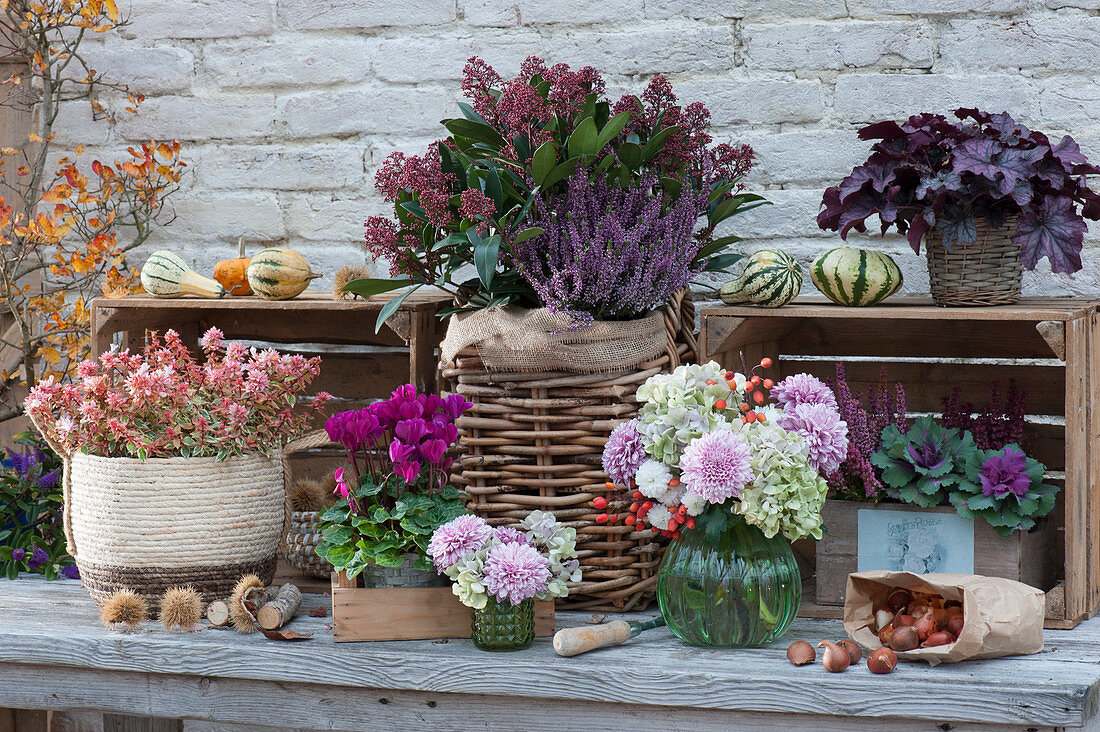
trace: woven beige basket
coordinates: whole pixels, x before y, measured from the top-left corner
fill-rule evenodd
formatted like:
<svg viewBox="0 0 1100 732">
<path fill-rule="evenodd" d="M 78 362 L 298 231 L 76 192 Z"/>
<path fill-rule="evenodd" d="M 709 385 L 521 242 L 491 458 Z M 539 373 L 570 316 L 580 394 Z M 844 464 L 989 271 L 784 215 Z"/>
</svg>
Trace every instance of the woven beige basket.
<svg viewBox="0 0 1100 732">
<path fill-rule="evenodd" d="M 1013 242 L 1011 236 L 1015 229 L 1015 217 L 1008 217 L 1003 228 L 991 229 L 984 220 L 978 220 L 976 241 L 971 244 L 956 244 L 950 252 L 945 248 L 939 235 L 934 229 L 926 235 L 926 249 L 932 298 L 936 304 L 943 306 L 987 306 L 1013 304 L 1019 301 L 1023 268 L 1020 258 L 1020 245 Z"/>
<path fill-rule="evenodd" d="M 191 585 L 209 601 L 227 596 L 242 574 L 253 573 L 269 584 L 275 575 L 278 548 L 286 535 L 290 517 L 285 460 L 290 454 L 316 445 L 312 436 L 291 443 L 270 457 L 254 452 L 220 461 L 213 458 L 111 458 L 81 453 L 67 454 L 56 444 L 50 446 L 64 458 L 64 528 L 68 552 L 76 561 L 84 586 L 99 605 L 122 588 L 142 595 L 154 609 L 166 588 Z"/>
</svg>

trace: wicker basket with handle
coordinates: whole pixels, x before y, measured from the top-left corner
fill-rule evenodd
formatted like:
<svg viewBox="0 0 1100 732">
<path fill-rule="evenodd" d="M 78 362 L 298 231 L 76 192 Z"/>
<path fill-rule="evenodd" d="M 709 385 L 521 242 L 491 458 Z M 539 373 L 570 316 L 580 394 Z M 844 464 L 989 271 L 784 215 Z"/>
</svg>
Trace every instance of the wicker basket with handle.
<svg viewBox="0 0 1100 732">
<path fill-rule="evenodd" d="M 988 306 L 1013 304 L 1019 301 L 1023 268 L 1020 258 L 1021 247 L 1010 238 L 1015 229 L 1016 217 L 1008 217 L 1001 228 L 992 230 L 983 219 L 978 219 L 976 240 L 970 244 L 956 243 L 950 252 L 945 248 L 939 234 L 933 228 L 926 236 L 926 250 L 932 299 L 940 306 Z"/>
<path fill-rule="evenodd" d="M 461 350 L 453 362 L 441 365 L 448 388 L 474 404 L 458 421 L 461 455 L 455 465 L 453 483 L 470 495 L 471 509 L 494 525 L 515 525 L 534 509 L 553 511 L 559 520 L 576 529 L 583 580 L 572 587 L 566 607 L 619 611 L 642 609 L 652 601 L 663 547 L 651 530 L 639 532 L 621 522 L 598 524 L 593 498 L 610 495 L 601 465 L 602 450 L 613 427 L 637 415 L 636 389 L 649 378 L 695 359 L 694 307 L 689 294 L 683 290 L 664 308 L 665 351 L 626 370 L 598 373 L 580 373 L 564 370 L 501 373 L 487 369 L 476 347 Z"/>
</svg>

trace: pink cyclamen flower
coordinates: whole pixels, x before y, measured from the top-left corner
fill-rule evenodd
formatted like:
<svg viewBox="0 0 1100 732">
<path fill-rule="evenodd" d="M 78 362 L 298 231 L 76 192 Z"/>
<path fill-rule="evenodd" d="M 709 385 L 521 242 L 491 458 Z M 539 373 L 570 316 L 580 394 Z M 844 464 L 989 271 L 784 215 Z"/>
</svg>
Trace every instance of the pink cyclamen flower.
<svg viewBox="0 0 1100 732">
<path fill-rule="evenodd" d="M 336 484 L 333 493 L 347 499 L 349 494 L 349 488 L 344 481 L 344 468 L 340 467 L 335 470 L 334 477 Z"/>
<path fill-rule="evenodd" d="M 451 567 L 468 554 L 479 550 L 493 535 L 493 530 L 483 518 L 469 514 L 465 514 L 454 519 L 436 529 L 431 538 L 428 551 L 437 569 L 441 572 Z"/>
<path fill-rule="evenodd" d="M 799 373 L 788 377 L 775 385 L 771 390 L 771 396 L 776 399 L 784 409 L 800 404 L 820 404 L 828 406 L 834 410 L 838 408 L 835 394 L 826 384 L 819 379 L 809 374 Z"/>
<path fill-rule="evenodd" d="M 685 450 L 681 460 L 681 481 L 689 491 L 703 497 L 710 503 L 719 504 L 728 499 L 739 496 L 741 491 L 754 477 L 751 465 L 751 449 L 744 439 L 731 431 L 717 430 L 705 434 L 691 442 Z"/>
<path fill-rule="evenodd" d="M 551 577 L 549 566 L 549 560 L 530 545 L 515 543 L 505 543 L 494 546 L 489 552 L 484 564 L 484 582 L 487 592 L 498 600 L 516 605 L 546 590 Z"/>
<path fill-rule="evenodd" d="M 441 463 L 444 454 L 446 453 L 448 446 L 445 441 L 438 439 L 429 439 L 421 444 L 419 450 L 421 457 L 433 465 L 437 465 Z"/>
<path fill-rule="evenodd" d="M 419 461 L 412 461 L 408 462 L 402 462 L 394 464 L 394 473 L 408 484 L 414 483 L 420 474 L 421 469 L 421 465 Z"/>
<path fill-rule="evenodd" d="M 808 446 L 808 463 L 825 476 L 835 472 L 847 456 L 849 444 L 847 424 L 841 419 L 837 410 L 824 404 L 801 403 L 785 409 L 776 421 L 782 429 L 800 435 Z"/>
<path fill-rule="evenodd" d="M 609 437 L 602 455 L 602 463 L 604 471 L 612 482 L 619 484 L 628 484 L 647 457 L 638 427 L 638 419 L 633 419 L 615 427 Z"/>
</svg>

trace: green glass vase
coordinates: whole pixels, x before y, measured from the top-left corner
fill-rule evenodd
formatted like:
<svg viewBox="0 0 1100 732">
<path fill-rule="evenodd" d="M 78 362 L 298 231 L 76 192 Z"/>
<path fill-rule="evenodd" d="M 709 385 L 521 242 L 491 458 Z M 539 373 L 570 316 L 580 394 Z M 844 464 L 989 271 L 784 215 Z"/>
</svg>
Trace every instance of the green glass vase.
<svg viewBox="0 0 1100 732">
<path fill-rule="evenodd" d="M 801 578 L 791 547 L 781 534 L 769 540 L 756 526 L 748 525 L 740 515 L 731 515 L 724 529 L 716 538 L 700 527 L 685 532 L 670 544 L 658 573 L 657 597 L 662 614 L 669 628 L 686 644 L 701 646 L 734 647 L 757 647 L 778 639 L 787 631 L 797 612 L 801 598 Z"/>
<path fill-rule="evenodd" d="M 498 651 L 519 650 L 528 648 L 534 640 L 534 599 L 528 599 L 515 606 L 508 602 L 498 602 L 494 597 L 490 596 L 485 607 L 473 610 L 472 625 L 472 640 L 477 647 L 483 650 Z"/>
</svg>

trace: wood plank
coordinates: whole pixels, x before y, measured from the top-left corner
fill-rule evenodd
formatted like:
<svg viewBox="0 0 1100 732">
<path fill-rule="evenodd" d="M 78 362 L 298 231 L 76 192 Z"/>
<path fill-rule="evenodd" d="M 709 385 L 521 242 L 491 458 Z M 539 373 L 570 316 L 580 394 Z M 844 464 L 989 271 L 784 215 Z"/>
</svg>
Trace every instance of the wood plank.
<svg viewBox="0 0 1100 732">
<path fill-rule="evenodd" d="M 789 641 L 844 637 L 838 622 L 798 619 L 785 639 L 766 648 L 738 650 L 684 647 L 666 628 L 649 631 L 625 645 L 570 659 L 557 658 L 548 639 L 537 639 L 530 650 L 512 654 L 481 653 L 467 640 L 334 644 L 326 629 L 327 619 L 297 617 L 290 629 L 316 633 L 309 642 L 284 643 L 208 628 L 196 633 L 166 633 L 150 621 L 135 633 L 108 632 L 97 620 L 95 607 L 75 582 L 47 582 L 26 577 L 14 582 L 0 581 L 0 661 L 6 682 L 19 678 L 20 669 L 34 669 L 40 679 L 28 688 L 6 683 L 0 703 L 18 705 L 22 694 L 35 694 L 39 704 L 81 708 L 105 708 L 115 713 L 175 716 L 179 704 L 225 716 L 246 708 L 285 720 L 288 710 L 340 710 L 343 698 L 357 701 L 361 721 L 366 701 L 414 691 L 440 700 L 446 695 L 482 694 L 507 697 L 537 709 L 553 703 L 592 704 L 613 708 L 640 700 L 678 715 L 686 708 L 732 712 L 862 717 L 883 723 L 899 717 L 953 724 L 966 722 L 1036 726 L 1082 725 L 1093 713 L 1092 699 L 1100 689 L 1100 668 L 1089 659 L 1100 656 L 1100 620 L 1087 621 L 1072 632 L 1047 632 L 1049 650 L 1036 655 L 957 664 L 936 668 L 907 664 L 887 678 L 857 671 L 841 674 L 805 673 L 790 666 L 784 651 Z M 333 703 L 316 704 L 296 694 L 305 685 L 318 685 Z M 584 624 L 588 613 L 561 613 L 558 626 Z M 245 689 L 279 688 L 283 700 L 251 695 Z M 97 684 L 96 679 L 131 673 L 131 683 Z M 43 699 L 43 671 L 58 695 Z M 218 695 L 218 690 L 236 682 L 231 695 Z M 342 728 L 334 719 L 318 727 Z M 181 676 L 187 684 L 172 685 Z"/>
<path fill-rule="evenodd" d="M 390 588 L 380 589 L 350 588 L 334 585 L 332 591 L 333 636 L 336 642 L 411 640 L 451 638 L 469 638 L 471 632 L 472 610 L 460 602 L 449 587 L 427 588 Z M 536 636 L 549 636 L 554 634 L 554 602 L 535 601 Z"/>
<path fill-rule="evenodd" d="M 1083 298 L 1021 298 L 1016 305 L 977 307 L 939 307 L 927 297 L 893 297 L 873 307 L 846 307 L 833 304 L 821 296 L 800 296 L 792 303 L 784 307 L 765 310 L 749 306 L 713 306 L 700 309 L 701 316 L 758 317 L 764 312 L 770 317 L 813 318 L 863 318 L 872 319 L 893 318 L 923 320 L 967 320 L 990 321 L 1022 320 L 1036 322 L 1046 320 L 1069 320 L 1097 309 L 1097 301 Z"/>
<path fill-rule="evenodd" d="M 1087 415 L 1088 432 L 1084 437 L 1087 446 L 1088 462 L 1087 502 L 1085 551 L 1088 563 L 1087 611 L 1089 615 L 1095 614 L 1100 605 L 1100 446 L 1096 445 L 1100 438 L 1100 376 L 1097 372 L 1100 367 L 1100 318 L 1095 314 L 1079 319 L 1088 335 L 1088 364 L 1084 374 L 1088 390 L 1087 405 Z"/>
<path fill-rule="evenodd" d="M 127 715 L 103 714 L 103 732 L 181 732 L 183 728 L 182 721 L 175 719 L 166 719 L 151 717 L 139 717 Z"/>
<path fill-rule="evenodd" d="M 1088 334 L 1089 322 L 1083 319 L 1076 319 L 1066 323 L 1066 347 L 1067 351 L 1065 407 L 1066 432 L 1065 535 L 1065 600 L 1067 619 L 1082 617 L 1089 613 L 1089 494 L 1092 489 L 1089 467 L 1089 393 L 1088 376 L 1090 365 Z"/>
</svg>

